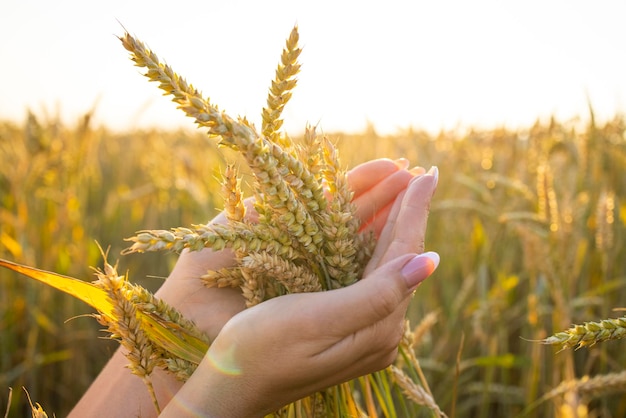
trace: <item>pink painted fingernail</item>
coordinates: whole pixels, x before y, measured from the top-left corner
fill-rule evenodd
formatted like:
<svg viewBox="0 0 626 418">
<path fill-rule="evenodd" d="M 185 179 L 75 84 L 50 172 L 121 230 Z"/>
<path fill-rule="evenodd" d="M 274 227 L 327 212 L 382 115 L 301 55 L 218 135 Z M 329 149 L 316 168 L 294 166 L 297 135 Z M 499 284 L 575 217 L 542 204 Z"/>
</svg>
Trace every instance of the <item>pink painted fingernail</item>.
<svg viewBox="0 0 626 418">
<path fill-rule="evenodd" d="M 414 288 L 432 274 L 439 264 L 440 258 L 436 252 L 426 252 L 416 256 L 407 262 L 403 267 L 401 273 L 404 277 L 407 285 L 410 289 Z"/>
<path fill-rule="evenodd" d="M 394 161 L 394 162 L 399 169 L 402 170 L 407 169 L 409 165 L 409 160 L 405 158 L 399 158 L 395 160 Z"/>
<path fill-rule="evenodd" d="M 432 187 L 437 187 L 439 173 L 438 171 L 438 167 L 436 166 L 432 166 L 427 173 L 428 174 L 434 177 L 434 186 Z"/>
</svg>

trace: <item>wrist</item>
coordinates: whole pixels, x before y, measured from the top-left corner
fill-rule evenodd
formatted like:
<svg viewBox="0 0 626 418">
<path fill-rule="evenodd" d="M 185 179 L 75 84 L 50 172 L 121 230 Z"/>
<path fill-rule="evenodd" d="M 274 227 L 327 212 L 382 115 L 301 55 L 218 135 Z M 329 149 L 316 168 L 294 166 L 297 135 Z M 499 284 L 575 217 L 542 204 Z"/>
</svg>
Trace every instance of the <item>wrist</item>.
<svg viewBox="0 0 626 418">
<path fill-rule="evenodd" d="M 173 417 L 190 418 L 199 416 L 213 418 L 245 418 L 262 417 L 266 415 L 255 396 L 257 391 L 247 385 L 243 377 L 226 373 L 217 369 L 206 356 L 198 368 L 163 411 L 160 417 Z M 272 412 L 268 409 L 267 413 Z"/>
</svg>

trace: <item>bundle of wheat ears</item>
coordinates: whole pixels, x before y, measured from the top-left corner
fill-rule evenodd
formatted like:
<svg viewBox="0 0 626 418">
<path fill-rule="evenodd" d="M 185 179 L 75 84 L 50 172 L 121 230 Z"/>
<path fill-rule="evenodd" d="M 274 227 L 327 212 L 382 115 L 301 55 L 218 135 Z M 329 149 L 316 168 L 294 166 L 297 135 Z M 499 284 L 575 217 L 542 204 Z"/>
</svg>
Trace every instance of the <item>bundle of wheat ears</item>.
<svg viewBox="0 0 626 418">
<path fill-rule="evenodd" d="M 166 250 L 233 249 L 236 256 L 236 267 L 207 272 L 202 278 L 206 286 L 231 287 L 240 288 L 249 308 L 267 299 L 289 293 L 323 291 L 350 285 L 360 278 L 375 245 L 375 238 L 370 234 L 361 234 L 346 175 L 333 144 L 325 137 L 317 135 L 314 128 L 308 127 L 302 140 L 297 143 L 280 130 L 283 123 L 281 116 L 284 107 L 291 97 L 300 67 L 298 60 L 300 54 L 298 29 L 294 27 L 288 38 L 268 94 L 267 105 L 262 111 L 262 126 L 260 134 L 245 118 L 234 119 L 220 110 L 191 85 L 178 75 L 142 43 L 127 33 L 120 38 L 136 65 L 147 69 L 145 76 L 159 85 L 197 125 L 208 129 L 209 136 L 217 139 L 220 145 L 233 149 L 242 156 L 252 172 L 254 181 L 254 209 L 259 215 L 255 222 L 248 222 L 238 173 L 234 165 L 228 165 L 223 176 L 224 211 L 228 222 L 224 224 L 211 223 L 163 230 L 142 231 L 128 240 L 133 243 L 124 253 Z M 342 416 L 365 416 L 354 398 L 355 383 L 347 383 L 276 411 L 277 415 L 303 414 L 310 416 L 329 416 L 340 410 Z M 443 415 L 427 390 L 417 384 L 399 368 L 390 368 L 371 380 L 389 388 L 395 381 L 398 393 Z M 133 343 L 136 357 L 131 360 L 135 374 L 149 374 L 150 362 L 141 363 L 142 355 L 141 341 L 137 339 Z M 168 362 L 165 366 L 185 379 L 193 370 L 193 365 L 180 358 Z M 419 366 L 407 342 L 405 347 L 414 377 Z M 391 391 L 387 388 L 386 416 L 395 416 Z M 376 415 L 379 408 L 371 406 L 382 401 L 366 398 L 369 415 Z M 372 383 L 366 377 L 360 380 L 366 387 Z"/>
<path fill-rule="evenodd" d="M 249 307 L 267 298 L 290 292 L 316 291 L 337 288 L 354 283 L 361 275 L 373 245 L 373 238 L 358 233 L 359 226 L 345 172 L 341 167 L 336 150 L 328 138 L 317 136 L 314 128 L 308 128 L 301 143 L 295 143 L 278 129 L 282 126 L 281 113 L 291 94 L 300 65 L 296 62 L 301 50 L 297 47 L 298 33 L 295 28 L 288 39 L 267 98 L 268 107 L 263 109 L 263 126 L 260 134 L 244 119 L 235 120 L 219 110 L 168 66 L 161 64 L 155 54 L 127 33 L 122 39 L 124 46 L 129 50 L 136 65 L 147 68 L 146 76 L 168 94 L 188 116 L 193 117 L 198 125 L 208 128 L 209 135 L 219 138 L 219 143 L 235 150 L 243 156 L 254 176 L 255 208 L 259 215 L 258 223 L 247 222 L 238 173 L 233 165 L 229 165 L 224 174 L 223 191 L 228 224 L 195 225 L 191 228 L 176 228 L 165 231 L 144 231 L 129 239 L 133 244 L 125 253 L 150 251 L 212 248 L 217 251 L 229 246 L 238 254 L 238 266 L 231 269 L 208 273 L 204 278 L 205 285 L 242 287 Z"/>
</svg>

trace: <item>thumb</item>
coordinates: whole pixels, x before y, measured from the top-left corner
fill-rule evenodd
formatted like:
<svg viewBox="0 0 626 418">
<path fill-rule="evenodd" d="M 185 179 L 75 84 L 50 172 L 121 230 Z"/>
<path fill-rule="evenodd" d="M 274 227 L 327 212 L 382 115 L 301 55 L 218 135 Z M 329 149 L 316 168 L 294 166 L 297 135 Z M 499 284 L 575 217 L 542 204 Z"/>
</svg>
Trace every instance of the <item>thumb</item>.
<svg viewBox="0 0 626 418">
<path fill-rule="evenodd" d="M 406 254 L 384 264 L 369 274 L 367 278 L 345 288 L 330 292 L 326 296 L 331 294 L 342 301 L 336 305 L 343 312 L 336 312 L 340 317 L 351 319 L 339 322 L 346 327 L 342 331 L 348 333 L 353 333 L 382 320 L 394 313 L 407 302 L 413 291 L 419 284 L 432 274 L 439 264 L 439 255 L 434 252 L 427 252 L 422 254 Z M 358 315 L 353 314 L 358 311 Z"/>
</svg>

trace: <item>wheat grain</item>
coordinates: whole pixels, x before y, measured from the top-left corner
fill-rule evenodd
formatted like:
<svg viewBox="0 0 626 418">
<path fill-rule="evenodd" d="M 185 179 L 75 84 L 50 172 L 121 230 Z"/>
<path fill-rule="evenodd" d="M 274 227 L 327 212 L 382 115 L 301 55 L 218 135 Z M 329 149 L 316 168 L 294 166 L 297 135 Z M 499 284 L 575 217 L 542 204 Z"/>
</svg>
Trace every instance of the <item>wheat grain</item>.
<svg viewBox="0 0 626 418">
<path fill-rule="evenodd" d="M 323 188 L 321 183 L 310 168 L 306 165 L 295 155 L 290 154 L 275 144 L 269 144 L 269 149 L 276 161 L 283 168 L 281 174 L 286 184 L 293 190 L 295 194 L 309 210 L 312 214 L 326 207 L 326 199 L 323 192 Z M 322 151 L 317 143 L 317 149 L 310 149 L 311 154 L 318 154 Z"/>
<path fill-rule="evenodd" d="M 170 323 L 172 332 L 177 332 L 183 329 L 187 334 L 197 338 L 208 343 L 209 339 L 207 335 L 198 328 L 193 321 L 189 320 L 183 316 L 181 312 L 164 301 L 155 297 L 151 292 L 141 286 L 128 283 L 126 293 L 129 300 L 136 308 L 145 313 L 158 317 L 160 321 Z"/>
<path fill-rule="evenodd" d="M 288 293 L 313 292 L 321 291 L 322 287 L 317 275 L 304 266 L 299 266 L 290 261 L 265 252 L 251 253 L 244 257 L 242 261 L 243 266 L 253 271 L 259 271 L 279 282 L 283 285 Z"/>
<path fill-rule="evenodd" d="M 219 287 L 217 288 L 227 287 L 238 288 L 243 282 L 244 278 L 238 266 L 234 268 L 223 268 L 219 270 L 209 270 L 208 272 L 201 276 L 201 280 L 206 287 Z"/>
<path fill-rule="evenodd" d="M 188 380 L 196 369 L 197 369 L 197 365 L 186 360 L 174 357 L 175 358 L 169 358 L 165 360 L 165 368 L 176 377 L 177 380 L 184 382 Z"/>
<path fill-rule="evenodd" d="M 232 164 L 228 164 L 224 172 L 222 183 L 222 191 L 224 202 L 224 212 L 229 221 L 242 222 L 245 216 L 246 210 L 242 197 L 241 186 L 241 180 L 238 176 L 235 168 Z"/>
<path fill-rule="evenodd" d="M 263 273 L 250 268 L 241 267 L 240 270 L 244 279 L 240 286 L 242 293 L 246 302 L 246 307 L 251 307 L 258 304 L 264 300 L 265 294 L 265 278 Z"/>
</svg>

